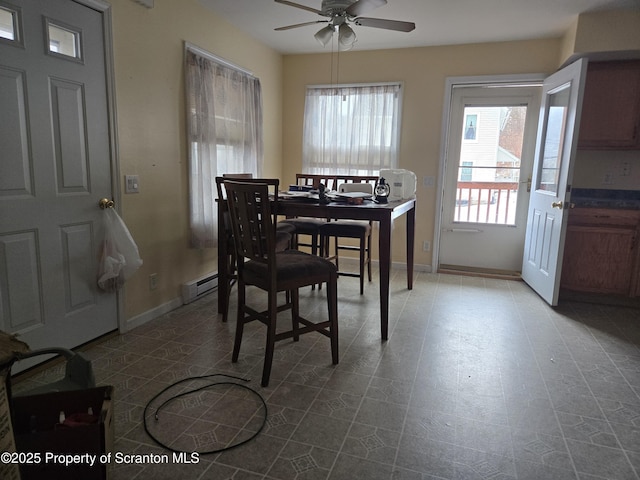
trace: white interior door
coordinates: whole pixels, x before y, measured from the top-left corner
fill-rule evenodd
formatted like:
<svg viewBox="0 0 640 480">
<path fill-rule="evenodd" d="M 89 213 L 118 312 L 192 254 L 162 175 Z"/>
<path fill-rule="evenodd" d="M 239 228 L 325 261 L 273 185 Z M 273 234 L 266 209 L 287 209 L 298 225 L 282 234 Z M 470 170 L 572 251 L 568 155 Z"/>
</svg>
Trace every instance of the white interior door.
<svg viewBox="0 0 640 480">
<path fill-rule="evenodd" d="M 451 98 L 448 145 L 445 172 L 438 263 L 440 269 L 516 272 L 520 271 L 524 242 L 528 197 L 527 185 L 532 170 L 541 87 L 532 85 L 489 84 L 485 86 L 454 86 Z"/>
<path fill-rule="evenodd" d="M 118 328 L 117 294 L 99 291 L 96 282 L 102 239 L 102 211 L 97 207 L 100 197 L 112 198 L 111 155 L 107 97 L 106 62 L 102 13 L 70 0 L 30 0 L 7 2 L 0 0 L 0 109 L 3 119 L 0 123 L 1 160 L 0 165 L 0 329 L 17 334 L 34 349 L 49 346 L 74 347 Z"/>
<path fill-rule="evenodd" d="M 557 305 L 560 284 L 562 261 L 567 222 L 565 211 L 569 207 L 573 166 L 577 145 L 579 123 L 586 73 L 587 59 L 581 59 L 548 77 L 544 83 L 533 177 L 533 187 L 528 210 L 526 238 L 522 266 L 522 278 L 546 301 L 551 305 Z"/>
</svg>

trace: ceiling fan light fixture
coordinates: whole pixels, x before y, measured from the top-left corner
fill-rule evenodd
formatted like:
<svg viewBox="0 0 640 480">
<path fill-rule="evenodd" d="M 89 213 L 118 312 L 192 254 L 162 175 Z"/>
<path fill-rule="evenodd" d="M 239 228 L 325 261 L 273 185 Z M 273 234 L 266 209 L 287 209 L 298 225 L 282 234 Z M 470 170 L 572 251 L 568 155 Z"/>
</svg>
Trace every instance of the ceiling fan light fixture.
<svg viewBox="0 0 640 480">
<path fill-rule="evenodd" d="M 356 41 L 356 34 L 350 26 L 344 23 L 339 26 L 339 44 L 346 50 L 352 49 Z"/>
<path fill-rule="evenodd" d="M 334 32 L 333 26 L 327 25 L 316 33 L 314 37 L 321 45 L 326 46 L 329 42 Z"/>
</svg>

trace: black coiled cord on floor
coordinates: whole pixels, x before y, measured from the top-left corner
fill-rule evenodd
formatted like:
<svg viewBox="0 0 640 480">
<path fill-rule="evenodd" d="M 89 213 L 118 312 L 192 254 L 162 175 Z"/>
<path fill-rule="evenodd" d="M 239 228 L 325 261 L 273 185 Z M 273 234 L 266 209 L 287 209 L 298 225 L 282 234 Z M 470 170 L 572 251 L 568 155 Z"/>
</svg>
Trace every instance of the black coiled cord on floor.
<svg viewBox="0 0 640 480">
<path fill-rule="evenodd" d="M 261 424 L 258 430 L 248 438 L 235 444 L 222 448 L 209 451 L 196 452 L 200 454 L 213 454 L 227 451 L 245 444 L 254 439 L 263 429 L 266 424 L 267 416 L 267 406 L 265 401 L 261 395 L 253 389 L 245 385 L 230 381 L 215 381 L 194 389 L 186 391 L 171 397 L 166 400 L 155 409 L 154 418 L 156 422 L 159 421 L 159 416 L 160 410 L 173 401 L 185 396 L 205 390 L 212 387 L 223 385 L 231 385 L 248 391 L 258 398 L 264 409 L 264 416 Z M 172 452 L 184 452 L 183 450 L 179 450 L 165 444 L 159 440 L 150 432 L 147 421 L 147 413 L 151 407 L 152 403 L 163 394 L 169 390 L 183 383 L 217 377 L 224 377 L 245 382 L 249 382 L 251 380 L 224 374 L 212 374 L 202 376 L 190 377 L 180 380 L 165 388 L 155 395 L 146 405 L 143 414 L 144 430 L 158 445 Z"/>
</svg>

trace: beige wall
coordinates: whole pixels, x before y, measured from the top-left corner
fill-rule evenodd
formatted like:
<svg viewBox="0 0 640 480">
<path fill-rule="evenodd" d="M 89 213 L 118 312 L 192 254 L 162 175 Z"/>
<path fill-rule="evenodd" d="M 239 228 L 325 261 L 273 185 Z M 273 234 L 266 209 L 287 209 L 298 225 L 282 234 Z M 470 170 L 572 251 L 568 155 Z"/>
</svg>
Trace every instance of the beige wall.
<svg viewBox="0 0 640 480">
<path fill-rule="evenodd" d="M 281 171 L 281 109 L 282 59 L 281 55 L 251 39 L 200 6 L 196 0 L 156 1 L 154 9 L 147 9 L 129 0 L 112 0 L 115 72 L 121 182 L 122 193 L 124 174 L 137 174 L 140 178 L 140 193 L 121 195 L 121 212 L 139 247 L 145 265 L 125 284 L 125 320 L 167 303 L 179 297 L 181 283 L 218 268 L 214 248 L 200 251 L 189 248 L 188 212 L 187 151 L 185 135 L 183 45 L 187 41 L 254 72 L 261 80 L 264 99 L 265 175 L 279 176 Z M 158 288 L 152 292 L 149 287 L 149 276 L 158 273 Z"/>
<path fill-rule="evenodd" d="M 399 167 L 414 171 L 418 177 L 415 263 L 432 266 L 431 253 L 422 252 L 422 241 L 433 241 L 437 187 L 423 187 L 423 177 L 428 176 L 438 178 L 442 129 L 443 103 L 446 77 L 534 73 L 551 73 L 559 67 L 561 39 L 546 40 L 374 51 L 340 53 L 338 83 L 402 81 L 404 85 L 402 132 Z M 331 83 L 330 54 L 312 55 L 292 55 L 284 57 L 284 97 L 283 126 L 284 183 L 294 181 L 296 172 L 301 171 L 302 144 L 301 145 L 305 85 Z M 394 260 L 400 262 L 404 260 L 404 221 L 400 220 L 394 231 Z"/>
<path fill-rule="evenodd" d="M 567 30 L 564 36 L 561 51 L 560 64 L 569 63 L 576 57 L 585 56 L 600 60 L 628 58 L 640 58 L 640 12 L 630 11 L 600 11 L 580 14 Z"/>
<path fill-rule="evenodd" d="M 595 52 L 606 52 L 632 50 L 640 50 L 640 12 L 628 11 L 610 11 L 606 12 L 594 12 L 581 14 L 578 18 L 578 22 L 574 48 L 574 53 L 583 54 Z"/>
</svg>

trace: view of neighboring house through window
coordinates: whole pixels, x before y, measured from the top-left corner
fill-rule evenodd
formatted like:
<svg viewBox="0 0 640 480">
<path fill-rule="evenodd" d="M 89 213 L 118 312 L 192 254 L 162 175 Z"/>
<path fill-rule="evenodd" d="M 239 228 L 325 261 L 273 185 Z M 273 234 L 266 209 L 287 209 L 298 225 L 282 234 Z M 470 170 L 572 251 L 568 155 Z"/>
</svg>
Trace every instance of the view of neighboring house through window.
<svg viewBox="0 0 640 480">
<path fill-rule="evenodd" d="M 458 178 L 458 186 L 454 221 L 513 225 L 515 220 L 516 207 L 524 133 L 524 128 L 527 106 L 521 106 L 466 106 L 464 110 L 465 120 L 463 127 Z"/>
<path fill-rule="evenodd" d="M 308 87 L 306 92 L 303 134 L 303 172 L 315 174 L 377 175 L 381 169 L 397 168 L 400 127 L 401 83 L 390 84 L 318 86 Z"/>
<path fill-rule="evenodd" d="M 262 101 L 260 81 L 254 76 L 200 50 L 187 47 L 186 56 L 187 124 L 189 145 L 190 217 L 192 236 L 192 245 L 199 248 L 217 246 L 217 214 L 215 177 L 228 173 L 249 173 L 260 176 L 262 167 L 263 155 L 262 122 Z"/>
</svg>

